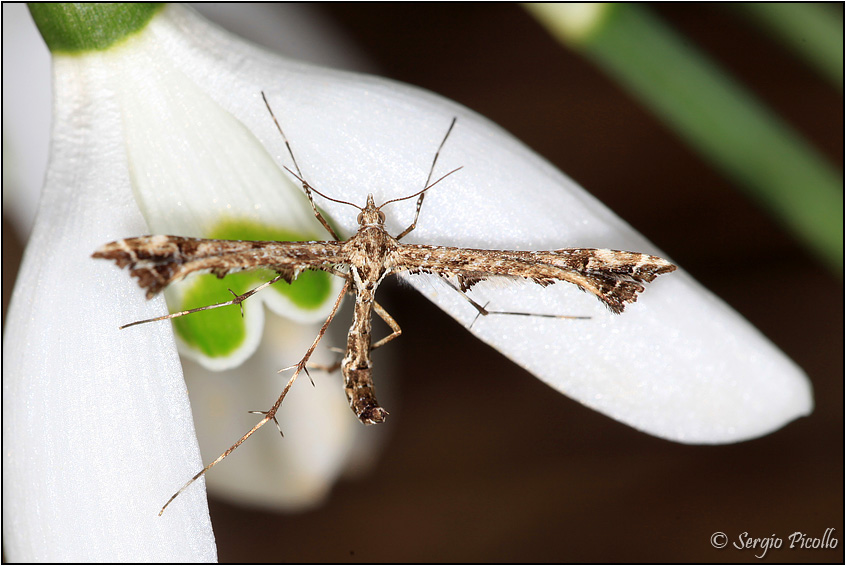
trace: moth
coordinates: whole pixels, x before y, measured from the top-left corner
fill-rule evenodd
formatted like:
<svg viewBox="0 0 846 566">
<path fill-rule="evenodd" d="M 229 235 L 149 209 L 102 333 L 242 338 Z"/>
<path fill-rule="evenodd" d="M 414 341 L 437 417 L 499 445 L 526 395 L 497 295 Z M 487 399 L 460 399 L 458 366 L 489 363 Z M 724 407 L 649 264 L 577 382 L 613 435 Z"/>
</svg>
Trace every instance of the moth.
<svg viewBox="0 0 846 566">
<path fill-rule="evenodd" d="M 376 399 L 372 374 L 371 351 L 400 336 L 401 328 L 375 298 L 377 288 L 387 276 L 402 272 L 439 275 L 483 316 L 493 314 L 522 315 L 526 313 L 487 310 L 464 293 L 478 283 L 491 278 L 521 279 L 545 286 L 558 282 L 570 283 L 595 296 L 614 313 L 621 314 L 656 276 L 674 271 L 677 267 L 663 258 L 641 253 L 605 249 L 569 248 L 538 252 L 476 249 L 401 243 L 402 239 L 415 229 L 427 191 L 462 168 L 454 169 L 432 182 L 438 158 L 455 124 L 454 118 L 435 155 L 423 189 L 411 195 L 389 200 L 377 206 L 371 194 L 364 206 L 328 197 L 305 180 L 290 145 L 262 92 L 263 99 L 287 147 L 296 171 L 284 167 L 302 186 L 316 217 L 333 239 L 328 241 L 296 242 L 218 240 L 165 235 L 154 235 L 123 239 L 105 245 L 95 252 L 92 257 L 114 261 L 120 269 L 127 267 L 149 299 L 192 273 L 210 272 L 221 278 L 232 272 L 263 268 L 278 273 L 269 281 L 229 301 L 128 324 L 123 327 L 183 316 L 194 312 L 239 304 L 260 290 L 281 280 L 291 283 L 305 270 L 321 270 L 344 279 L 344 285 L 316 338 L 300 362 L 288 368 L 295 371 L 275 404 L 265 413 L 262 420 L 229 449 L 190 480 L 163 506 L 162 511 L 188 486 L 233 451 L 262 426 L 272 420 L 296 377 L 307 368 L 307 362 L 336 314 L 343 295 L 352 294 L 355 302 L 345 353 L 339 365 L 344 379 L 344 388 L 352 411 L 363 424 L 382 424 L 389 414 Z M 350 239 L 342 240 L 317 208 L 312 194 L 358 209 L 358 231 Z M 385 206 L 417 197 L 414 221 L 395 237 L 385 231 Z M 373 312 L 389 325 L 391 334 L 373 343 L 371 331 Z M 552 315 L 533 315 L 560 318 L 588 318 Z"/>
</svg>

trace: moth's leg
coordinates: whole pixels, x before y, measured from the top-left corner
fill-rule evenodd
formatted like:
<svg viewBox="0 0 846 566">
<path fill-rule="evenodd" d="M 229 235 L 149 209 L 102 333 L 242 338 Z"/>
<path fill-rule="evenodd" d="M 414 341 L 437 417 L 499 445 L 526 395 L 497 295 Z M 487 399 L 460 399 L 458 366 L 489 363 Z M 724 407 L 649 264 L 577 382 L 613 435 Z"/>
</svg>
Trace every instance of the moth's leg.
<svg viewBox="0 0 846 566">
<path fill-rule="evenodd" d="M 399 325 L 383 307 L 374 301 L 374 309 L 380 318 L 388 324 L 393 333 L 383 338 L 370 346 L 371 351 L 387 343 L 401 335 L 402 331 Z M 331 373 L 340 369 L 343 361 L 340 360 L 332 365 L 314 364 L 309 364 L 308 369 L 315 369 Z"/>
<path fill-rule="evenodd" d="M 457 118 L 454 117 L 443 139 L 436 152 L 424 187 L 429 188 L 433 173 L 440 153 L 455 124 Z M 423 201 L 426 193 L 425 190 L 420 195 L 417 201 L 415 217 L 411 225 L 399 234 L 395 239 L 400 240 L 414 229 L 418 220 Z"/>
<path fill-rule="evenodd" d="M 333 308 L 327 319 L 321 327 L 316 338 L 313 343 L 309 348 L 304 357 L 296 364 L 289 366 L 278 371 L 280 373 L 291 369 L 295 369 L 297 373 L 306 368 L 308 361 L 322 338 L 325 334 L 329 325 L 337 313 L 341 301 L 344 295 L 349 291 L 352 283 L 347 279 L 333 306 Z M 280 400 L 272 411 L 274 415 L 281 400 Z"/>
<path fill-rule="evenodd" d="M 478 313 L 470 325 L 471 327 L 480 316 L 497 315 L 504 315 L 527 316 L 547 318 L 570 319 L 586 320 L 592 318 L 589 316 L 581 316 L 559 315 L 534 313 L 510 311 L 497 311 L 487 310 L 487 304 L 483 306 L 478 303 L 470 297 L 450 280 L 441 276 L 441 280 L 458 293 L 474 307 Z"/>
<path fill-rule="evenodd" d="M 324 364 L 312 363 L 308 364 L 307 369 L 312 369 L 328 373 L 332 373 L 340 369 L 342 362 L 343 361 L 339 360 L 331 365 Z M 335 268 L 330 271 L 332 274 L 345 279 L 349 277 L 348 273 Z M 337 347 L 330 347 L 330 351 L 343 355 L 345 354 L 345 350 Z"/>
<path fill-rule="evenodd" d="M 336 314 L 342 298 L 349 288 L 350 284 L 347 280 L 342 290 L 335 302 L 331 312 L 319 331 L 316 338 L 302 359 L 295 365 L 279 371 L 295 368 L 295 372 L 291 377 L 275 403 L 268 412 L 259 412 L 265 416 L 234 444 L 194 476 L 174 494 L 165 504 L 159 512 L 160 517 L 169 504 L 192 484 L 214 466 L 223 460 L 258 430 L 272 419 L 279 426 L 275 416 L 285 397 L 300 373 L 305 369 L 308 360 L 324 335 L 326 330 Z"/>
<path fill-rule="evenodd" d="M 124 329 L 133 326 L 146 323 L 176 318 L 197 312 L 233 305 L 239 305 L 248 298 L 267 287 L 275 283 L 284 277 L 282 273 L 270 280 L 240 295 L 236 295 L 230 288 L 230 292 L 236 297 L 232 300 L 211 305 L 191 309 L 154 318 L 134 322 L 118 327 Z M 243 306 L 241 312 L 243 317 Z"/>
<path fill-rule="evenodd" d="M 486 315 L 491 314 L 481 305 L 480 305 L 466 294 L 466 292 L 462 290 L 457 286 L 450 280 L 444 277 L 441 277 L 440 280 L 454 290 L 466 300 L 478 311 L 479 315 L 488 316 Z"/>
<path fill-rule="evenodd" d="M 422 192 L 417 200 L 415 216 L 413 222 L 395 238 L 400 241 L 401 239 L 413 230 L 416 226 L 422 205 L 422 203 L 425 197 L 426 193 Z"/>
<path fill-rule="evenodd" d="M 332 373 L 340 369 L 341 365 L 341 360 L 339 360 L 331 365 L 312 363 L 308 364 L 308 369 L 326 372 L 327 373 Z"/>
<path fill-rule="evenodd" d="M 261 91 L 262 97 L 271 116 L 275 124 L 283 139 L 298 175 L 298 179 L 302 182 L 303 189 L 312 207 L 314 213 L 316 217 L 330 234 L 334 240 L 341 240 L 322 215 L 317 208 L 313 200 L 311 192 L 312 188 L 304 178 L 295 158 L 290 144 L 274 114 L 263 91 Z"/>
<path fill-rule="evenodd" d="M 314 202 L 312 195 L 312 188 L 307 181 L 300 178 L 303 189 L 312 207 L 315 216 L 329 233 L 334 240 L 339 241 L 341 239 L 319 211 Z"/>
<path fill-rule="evenodd" d="M 392 330 L 392 334 L 383 338 L 371 345 L 371 351 L 382 346 L 398 337 L 402 334 L 402 330 L 396 321 L 391 316 L 379 303 L 374 301 L 374 309 L 377 314 Z"/>
</svg>

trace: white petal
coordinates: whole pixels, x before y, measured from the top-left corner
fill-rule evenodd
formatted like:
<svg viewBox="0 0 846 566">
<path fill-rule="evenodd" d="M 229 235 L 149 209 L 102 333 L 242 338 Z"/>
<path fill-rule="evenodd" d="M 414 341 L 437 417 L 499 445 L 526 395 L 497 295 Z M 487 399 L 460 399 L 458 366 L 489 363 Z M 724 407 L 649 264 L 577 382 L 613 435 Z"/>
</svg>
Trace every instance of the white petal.
<svg viewBox="0 0 846 566">
<path fill-rule="evenodd" d="M 148 304 L 125 284 L 125 274 L 90 258 L 93 249 L 127 229 L 146 229 L 130 194 L 118 111 L 112 98 L 91 105 L 90 92 L 102 92 L 104 78 L 88 58 L 54 58 L 56 105 L 51 163 L 39 211 L 13 297 L 4 337 L 4 480 L 4 540 L 7 557 L 14 561 L 213 561 L 216 553 L 202 485 L 184 496 L 181 507 L 159 519 L 157 512 L 177 485 L 201 466 L 179 363 L 169 328 L 162 326 L 140 336 L 117 330 L 128 318 L 154 315 L 164 308 L 160 301 Z"/>
<path fill-rule="evenodd" d="M 256 93 L 265 90 L 292 145 L 306 179 L 328 195 L 362 205 L 371 191 L 378 202 L 410 194 L 423 187 L 434 152 L 454 115 L 459 121 L 438 162 L 438 173 L 465 167 L 429 191 L 418 227 L 407 241 L 488 248 L 551 249 L 566 247 L 602 247 L 661 253 L 583 190 L 503 132 L 462 107 L 416 89 L 388 81 L 274 61 L 245 45 L 235 44 L 222 53 L 217 42 L 195 52 L 197 58 L 184 72 L 190 75 L 206 55 L 253 62 L 251 81 L 240 80 L 236 65 L 229 66 L 231 75 L 220 79 L 231 88 L 209 94 L 247 123 L 282 164 L 290 160 Z M 476 322 L 471 330 L 569 396 L 649 433 L 684 442 L 704 443 L 737 441 L 765 434 L 812 410 L 811 386 L 802 372 L 754 329 L 682 272 L 662 276 L 623 316 L 611 316 L 593 299 L 565 285 L 542 289 L 525 286 L 488 293 L 496 308 L 592 316 L 590 322 L 499 318 Z M 476 313 L 451 290 L 418 282 L 418 288 L 466 324 Z M 411 222 L 415 206 L 411 201 L 387 206 L 390 230 L 395 234 Z M 355 229 L 355 209 L 323 200 L 322 205 L 350 235 Z"/>
<path fill-rule="evenodd" d="M 687 443 L 714 443 L 740 441 L 766 434 L 813 410 L 811 384 L 801 370 L 740 316 L 682 272 L 674 272 L 648 285 L 641 298 L 621 315 L 612 315 L 592 297 L 564 283 L 543 289 L 530 284 L 502 287 L 479 285 L 470 295 L 478 302 L 497 310 L 592 316 L 588 321 L 496 316 L 475 322 L 472 332 L 563 393 L 614 418 L 656 436 Z M 413 238 L 456 245 L 449 226 L 462 226 L 463 245 L 487 248 L 554 249 L 564 247 L 603 247 L 663 254 L 575 184 L 508 138 L 481 138 L 483 130 L 467 119 L 463 131 L 457 128 L 451 147 L 474 149 L 461 156 L 443 155 L 445 171 L 460 161 L 465 168 L 447 180 L 449 191 L 440 188 L 421 217 L 424 228 Z M 417 281 L 414 286 L 466 325 L 473 321 L 477 312 L 451 289 Z"/>
</svg>

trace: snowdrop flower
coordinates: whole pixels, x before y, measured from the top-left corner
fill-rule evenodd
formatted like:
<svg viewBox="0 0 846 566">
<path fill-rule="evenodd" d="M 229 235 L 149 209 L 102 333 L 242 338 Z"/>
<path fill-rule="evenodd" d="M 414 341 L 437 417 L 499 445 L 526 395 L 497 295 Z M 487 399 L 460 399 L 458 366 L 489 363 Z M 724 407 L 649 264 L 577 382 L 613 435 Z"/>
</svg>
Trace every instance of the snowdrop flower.
<svg viewBox="0 0 846 566">
<path fill-rule="evenodd" d="M 243 382 L 269 375 L 256 409 L 267 409 L 285 381 L 273 372 L 299 359 L 315 332 L 267 317 L 272 341 L 258 339 L 264 311 L 258 301 L 245 307 L 245 318 L 202 324 L 198 331 L 155 323 L 117 332 L 118 325 L 163 314 L 167 308 L 160 298 L 147 302 L 127 273 L 89 256 L 105 242 L 152 232 L 191 236 L 324 238 L 296 184 L 278 167 L 291 159 L 260 98 L 266 92 L 308 182 L 332 197 L 363 205 L 369 192 L 379 203 L 421 190 L 436 150 L 453 116 L 458 122 L 439 158 L 437 174 L 464 167 L 428 193 L 419 224 L 404 242 L 483 248 L 540 250 L 572 246 L 628 249 L 661 255 L 659 250 L 558 171 L 494 125 L 466 109 L 434 95 L 382 79 L 327 70 L 280 59 L 230 36 L 179 6 L 156 8 L 112 46 L 74 55 L 54 51 L 55 117 L 51 162 L 37 219 L 16 287 L 4 337 L 4 498 L 6 551 L 10 560 L 212 560 L 214 544 L 200 481 L 182 494 L 160 519 L 157 510 L 176 488 L 202 467 L 175 342 L 190 346 L 185 377 L 200 373 L 199 366 L 248 368 L 243 380 L 222 379 L 231 390 L 216 399 L 195 399 L 196 410 L 233 412 L 226 400 L 241 395 Z M 407 277 L 410 283 L 485 340 L 558 390 L 610 416 L 651 434 L 686 443 L 734 442 L 766 434 L 812 410 L 812 393 L 806 376 L 755 329 L 681 271 L 662 277 L 622 316 L 610 314 L 595 299 L 568 285 L 476 285 L 470 295 L 501 310 L 591 316 L 589 323 L 533 317 L 487 317 L 474 321 L 476 312 L 459 294 L 430 276 Z M 341 388 L 328 380 L 311 389 L 301 380 L 279 414 L 297 417 L 284 425 L 286 440 L 264 433 L 273 444 L 291 445 L 308 435 L 296 422 L 320 429 L 291 459 L 302 459 L 315 485 L 299 486 L 303 493 L 321 493 L 342 468 L 357 433 L 378 434 L 359 425 L 345 405 Z M 318 277 L 319 298 L 306 305 L 299 299 L 266 292 L 264 302 L 303 323 L 323 316 L 339 283 Z M 237 455 L 209 474 L 209 482 L 235 474 L 236 485 L 272 490 L 275 470 L 256 465 L 236 469 Z M 318 204 L 346 237 L 356 231 L 355 210 L 323 199 Z M 411 223 L 414 202 L 386 206 L 388 232 L 396 234 Z M 202 283 L 189 283 L 168 299 L 182 309 L 193 296 L 205 294 Z M 214 456 L 246 430 L 239 424 L 214 448 Z M 235 324 L 237 339 L 218 329 Z M 377 384 L 385 383 L 389 372 L 377 372 Z M 322 450 L 309 444 L 322 435 Z M 209 326 L 217 337 L 198 333 Z"/>
<path fill-rule="evenodd" d="M 160 520 L 155 509 L 202 466 L 170 324 L 147 324 L 141 332 L 117 330 L 121 324 L 166 313 L 163 300 L 146 301 L 127 275 L 104 262 L 91 261 L 91 253 L 109 240 L 149 233 L 170 233 L 210 237 L 296 239 L 326 238 L 300 188 L 290 181 L 245 124 L 201 89 L 221 90 L 215 81 L 229 79 L 213 69 L 221 61 L 206 55 L 198 84 L 173 65 L 178 42 L 185 58 L 204 47 L 190 42 L 190 34 L 220 33 L 178 6 L 137 22 L 123 22 L 125 34 L 136 23 L 144 30 L 118 44 L 77 54 L 71 45 L 54 48 L 55 120 L 51 164 L 39 212 L 11 308 L 4 343 L 4 432 L 7 449 L 4 506 L 16 520 L 7 524 L 7 553 L 19 560 L 213 560 L 213 541 L 201 482 Z M 339 281 L 321 273 L 308 285 L 283 286 L 244 305 L 244 320 L 235 308 L 217 321 L 186 318 L 176 334 L 184 353 L 198 362 L 185 361 L 185 378 L 196 394 L 194 412 L 210 454 L 217 455 L 255 423 L 253 414 L 232 415 L 229 398 L 244 399 L 250 409 L 267 409 L 285 382 L 275 371 L 300 359 L 340 288 Z M 251 459 L 232 459 L 235 464 L 211 480 L 223 486 L 236 482 L 223 496 L 266 505 L 297 507 L 318 503 L 344 468 L 364 429 L 350 415 L 342 390 L 326 378 L 312 391 L 294 387 L 290 401 L 296 408 L 279 417 L 292 442 L 281 442 L 276 434 L 255 437 Z M 219 280 L 205 278 L 182 285 L 169 300 L 174 310 L 210 296 Z M 301 325 L 270 318 L 262 345 L 263 302 Z M 81 8 L 77 16 L 97 22 L 109 8 Z M 240 365 L 257 347 L 260 352 L 236 372 L 208 373 L 202 366 L 218 369 Z M 280 140 L 265 109 L 253 115 L 269 126 L 264 135 Z M 244 92 L 262 108 L 259 90 L 243 84 Z M 227 278 L 221 291 L 254 285 Z M 78 532 L 107 533 L 97 545 Z M 122 22 L 97 23 L 112 32 Z M 144 16 L 143 9 L 123 9 L 127 15 Z M 69 286 L 74 300 L 65 299 Z M 182 61 L 189 67 L 201 61 Z"/>
</svg>

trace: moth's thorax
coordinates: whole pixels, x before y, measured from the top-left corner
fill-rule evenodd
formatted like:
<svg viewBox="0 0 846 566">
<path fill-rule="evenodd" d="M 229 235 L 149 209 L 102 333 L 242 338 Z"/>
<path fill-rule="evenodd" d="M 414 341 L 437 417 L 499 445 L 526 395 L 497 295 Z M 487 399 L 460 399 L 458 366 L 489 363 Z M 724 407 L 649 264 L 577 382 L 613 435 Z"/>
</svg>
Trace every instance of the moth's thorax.
<svg viewBox="0 0 846 566">
<path fill-rule="evenodd" d="M 374 285 L 373 290 L 390 269 L 393 264 L 395 253 L 399 244 L 396 239 L 389 234 L 380 226 L 361 226 L 356 235 L 344 244 L 351 260 L 350 264 L 357 268 L 356 272 L 363 282 L 369 282 Z M 353 282 L 357 287 L 359 283 L 355 277 Z"/>
</svg>

